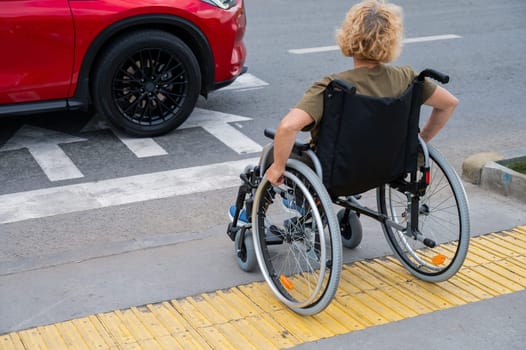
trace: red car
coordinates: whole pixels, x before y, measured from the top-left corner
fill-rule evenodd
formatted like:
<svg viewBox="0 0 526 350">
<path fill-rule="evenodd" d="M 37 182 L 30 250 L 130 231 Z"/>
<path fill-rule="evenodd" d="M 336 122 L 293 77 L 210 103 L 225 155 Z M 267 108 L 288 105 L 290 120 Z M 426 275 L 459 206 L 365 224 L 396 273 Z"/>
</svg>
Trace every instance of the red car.
<svg viewBox="0 0 526 350">
<path fill-rule="evenodd" d="M 165 133 L 179 126 L 191 113 L 200 94 L 206 97 L 208 92 L 229 84 L 244 72 L 246 52 L 243 40 L 246 23 L 244 0 L 11 0 L 0 2 L 0 116 L 45 111 L 87 109 L 92 103 L 98 112 L 129 133 L 138 136 L 152 136 Z"/>
</svg>

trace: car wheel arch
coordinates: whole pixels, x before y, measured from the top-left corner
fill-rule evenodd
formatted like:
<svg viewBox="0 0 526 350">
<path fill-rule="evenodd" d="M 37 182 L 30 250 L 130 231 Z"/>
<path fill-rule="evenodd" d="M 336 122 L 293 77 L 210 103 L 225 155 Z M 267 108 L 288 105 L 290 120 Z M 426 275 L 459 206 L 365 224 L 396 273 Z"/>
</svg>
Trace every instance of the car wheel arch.
<svg viewBox="0 0 526 350">
<path fill-rule="evenodd" d="M 98 58 L 105 48 L 109 44 L 120 36 L 125 35 L 132 31 L 143 29 L 157 29 L 165 31 L 176 36 L 184 42 L 191 49 L 200 65 L 202 78 L 201 85 L 201 95 L 206 97 L 209 90 L 211 90 L 214 84 L 214 66 L 212 50 L 204 34 L 192 23 L 183 18 L 167 15 L 148 15 L 144 16 L 138 16 L 129 18 L 115 23 L 101 32 L 91 44 L 84 57 L 79 74 L 74 100 L 80 101 L 84 104 L 89 104 L 90 100 L 90 79 L 94 65 L 96 64 Z"/>
</svg>

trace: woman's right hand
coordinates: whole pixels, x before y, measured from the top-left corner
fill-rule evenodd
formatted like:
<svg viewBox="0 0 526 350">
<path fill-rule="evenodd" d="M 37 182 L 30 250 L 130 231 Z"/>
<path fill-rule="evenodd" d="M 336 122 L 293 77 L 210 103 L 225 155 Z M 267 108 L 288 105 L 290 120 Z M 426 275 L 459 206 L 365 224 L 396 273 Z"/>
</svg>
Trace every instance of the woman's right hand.
<svg viewBox="0 0 526 350">
<path fill-rule="evenodd" d="M 265 174 L 267 178 L 273 185 L 278 186 L 284 183 L 284 173 L 285 169 L 281 167 L 278 167 L 274 162 L 267 170 Z"/>
</svg>

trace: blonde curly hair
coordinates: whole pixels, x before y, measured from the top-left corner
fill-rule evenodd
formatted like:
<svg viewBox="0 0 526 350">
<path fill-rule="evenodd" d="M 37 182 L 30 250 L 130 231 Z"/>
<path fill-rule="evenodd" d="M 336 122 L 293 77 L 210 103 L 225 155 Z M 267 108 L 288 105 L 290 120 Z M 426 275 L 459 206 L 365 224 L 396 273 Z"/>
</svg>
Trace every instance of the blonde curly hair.
<svg viewBox="0 0 526 350">
<path fill-rule="evenodd" d="M 346 56 L 386 63 L 393 61 L 399 56 L 403 37 L 403 27 L 402 10 L 399 6 L 376 0 L 366 0 L 351 7 L 346 16 L 341 27 L 337 32 L 337 41 L 343 54 Z"/>
</svg>

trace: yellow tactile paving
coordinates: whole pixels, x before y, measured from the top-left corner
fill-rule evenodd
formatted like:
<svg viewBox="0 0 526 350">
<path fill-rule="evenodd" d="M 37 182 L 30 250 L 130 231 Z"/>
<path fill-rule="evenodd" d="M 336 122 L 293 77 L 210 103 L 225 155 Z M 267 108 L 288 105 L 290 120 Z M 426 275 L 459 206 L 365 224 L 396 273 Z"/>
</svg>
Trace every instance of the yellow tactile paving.
<svg viewBox="0 0 526 350">
<path fill-rule="evenodd" d="M 335 299 L 325 311 L 313 317 L 302 317 L 290 311 L 275 298 L 265 283 L 259 282 L 175 300 L 94 315 L 52 325 L 23 330 L 0 336 L 0 350 L 67 349 L 94 349 L 98 350 L 131 349 L 284 349 L 306 342 L 316 340 L 486 299 L 526 289 L 526 226 L 520 226 L 513 229 L 472 238 L 469 252 L 463 267 L 456 276 L 445 282 L 434 284 L 423 282 L 408 274 L 394 258 L 387 257 L 344 265 L 340 284 Z"/>
</svg>

